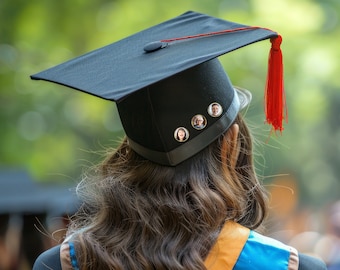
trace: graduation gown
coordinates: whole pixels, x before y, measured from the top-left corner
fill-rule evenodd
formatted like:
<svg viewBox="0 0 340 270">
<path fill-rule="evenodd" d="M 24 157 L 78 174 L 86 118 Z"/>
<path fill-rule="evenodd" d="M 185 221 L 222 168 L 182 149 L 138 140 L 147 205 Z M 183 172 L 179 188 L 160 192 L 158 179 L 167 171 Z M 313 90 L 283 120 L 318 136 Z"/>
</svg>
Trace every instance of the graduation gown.
<svg viewBox="0 0 340 270">
<path fill-rule="evenodd" d="M 323 262 L 313 257 L 298 253 L 294 248 L 286 245 L 272 238 L 264 236 L 252 230 L 233 222 L 227 222 L 221 231 L 217 240 L 205 261 L 205 266 L 210 270 L 253 270 L 257 269 L 264 270 L 326 270 L 327 268 Z M 49 269 L 58 270 L 78 270 L 78 264 L 72 241 L 72 237 L 68 237 L 62 244 L 48 250 L 41 254 L 37 259 L 32 270 L 45 270 Z"/>
</svg>

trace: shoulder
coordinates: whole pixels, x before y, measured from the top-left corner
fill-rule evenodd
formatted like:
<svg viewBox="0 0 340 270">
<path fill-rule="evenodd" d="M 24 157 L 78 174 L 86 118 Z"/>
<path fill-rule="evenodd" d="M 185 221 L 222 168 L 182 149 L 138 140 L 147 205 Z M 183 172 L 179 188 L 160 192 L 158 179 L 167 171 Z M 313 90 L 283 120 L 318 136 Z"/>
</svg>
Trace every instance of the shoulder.
<svg viewBox="0 0 340 270">
<path fill-rule="evenodd" d="M 242 267 L 239 269 L 249 269 L 244 266 L 251 265 L 255 268 L 249 268 L 252 269 L 268 269 L 307 270 L 327 270 L 325 263 L 318 259 L 298 252 L 296 249 L 277 240 L 260 234 L 251 230 L 248 239 L 240 255 L 237 265 Z M 259 266 L 257 268 L 253 266 Z"/>
<path fill-rule="evenodd" d="M 41 254 L 39 256 L 36 260 L 33 267 L 33 270 L 47 270 L 52 269 L 57 270 L 61 270 L 60 253 L 60 245 L 59 245 L 47 250 Z"/>
<path fill-rule="evenodd" d="M 249 236 L 245 244 L 236 264 L 235 270 L 240 269 L 257 269 L 268 270 L 272 269 L 283 270 L 289 269 L 290 270 L 297 270 L 299 262 L 298 253 L 296 249 L 281 242 L 275 239 L 265 236 L 254 231 L 250 231 Z"/>
<path fill-rule="evenodd" d="M 224 269 L 226 268 L 236 270 L 252 269 L 271 270 L 298 270 L 298 252 L 292 247 L 286 245 L 281 242 L 269 237 L 260 234 L 234 222 L 227 222 L 224 226 L 217 240 L 205 261 L 206 267 L 209 269 Z"/>
<path fill-rule="evenodd" d="M 327 270 L 327 268 L 324 262 L 314 257 L 299 253 L 299 270 Z"/>
<path fill-rule="evenodd" d="M 58 270 L 79 270 L 78 263 L 76 257 L 73 243 L 65 239 L 65 240 L 62 244 L 52 248 L 42 253 L 36 260 L 33 267 L 33 270 L 51 270 L 49 269 Z"/>
</svg>

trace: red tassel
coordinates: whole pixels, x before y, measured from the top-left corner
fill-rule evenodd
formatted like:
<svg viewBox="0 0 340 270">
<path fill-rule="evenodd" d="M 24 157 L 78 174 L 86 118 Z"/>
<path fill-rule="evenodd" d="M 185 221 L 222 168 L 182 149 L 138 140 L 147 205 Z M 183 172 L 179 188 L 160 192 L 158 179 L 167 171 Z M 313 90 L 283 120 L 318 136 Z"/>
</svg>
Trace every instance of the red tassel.
<svg viewBox="0 0 340 270">
<path fill-rule="evenodd" d="M 275 131 L 279 130 L 281 133 L 283 129 L 283 119 L 288 120 L 287 115 L 288 115 L 287 110 L 284 90 L 283 73 L 283 65 L 282 54 L 280 46 L 282 42 L 282 38 L 279 34 L 278 36 L 270 39 L 272 45 L 269 56 L 268 69 L 266 88 L 265 97 L 265 106 L 266 122 L 271 125 Z"/>
</svg>

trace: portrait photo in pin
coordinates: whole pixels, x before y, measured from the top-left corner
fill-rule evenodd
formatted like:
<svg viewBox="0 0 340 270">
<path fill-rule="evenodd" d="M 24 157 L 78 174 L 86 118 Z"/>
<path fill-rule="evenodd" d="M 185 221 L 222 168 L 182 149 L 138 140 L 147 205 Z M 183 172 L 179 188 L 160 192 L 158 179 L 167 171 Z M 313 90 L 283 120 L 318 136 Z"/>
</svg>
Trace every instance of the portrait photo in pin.
<svg viewBox="0 0 340 270">
<path fill-rule="evenodd" d="M 196 129 L 199 130 L 200 130 L 206 127 L 207 122 L 206 118 L 202 115 L 200 114 L 198 114 L 194 116 L 193 117 L 191 121 L 192 126 Z"/>
<path fill-rule="evenodd" d="M 176 129 L 174 133 L 174 138 L 179 142 L 183 142 L 187 141 L 189 137 L 189 133 L 187 129 L 183 127 L 180 127 Z"/>
<path fill-rule="evenodd" d="M 215 117 L 219 117 L 222 113 L 222 107 L 219 103 L 215 102 L 213 103 L 211 103 L 208 108 L 208 112 L 210 116 Z"/>
</svg>

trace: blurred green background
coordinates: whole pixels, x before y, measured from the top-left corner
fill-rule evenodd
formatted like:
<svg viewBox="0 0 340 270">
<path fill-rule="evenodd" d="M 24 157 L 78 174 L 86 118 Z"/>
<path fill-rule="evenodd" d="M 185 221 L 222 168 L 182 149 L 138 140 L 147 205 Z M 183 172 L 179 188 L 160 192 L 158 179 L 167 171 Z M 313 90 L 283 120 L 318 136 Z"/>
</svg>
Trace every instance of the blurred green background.
<svg viewBox="0 0 340 270">
<path fill-rule="evenodd" d="M 254 94 L 254 101 L 247 115 L 254 127 L 254 132 L 259 141 L 265 143 L 259 151 L 263 156 L 259 158 L 260 168 L 265 176 L 278 173 L 293 172 L 301 187 L 303 201 L 318 205 L 340 197 L 340 100 L 339 51 L 340 30 L 339 23 L 340 3 L 336 1 L 292 1 L 288 0 L 274 1 L 264 0 L 216 1 L 156 1 L 152 0 L 140 1 L 56 1 L 48 0 L 22 1 L 18 0 L 12 1 L 5 0 L 0 2 L 0 49 L 1 125 L 0 156 L 2 166 L 20 166 L 25 168 L 39 181 L 72 181 L 77 178 L 82 167 L 98 161 L 101 157 L 93 153 L 114 145 L 122 135 L 120 123 L 113 103 L 74 91 L 67 88 L 43 82 L 30 81 L 29 75 L 125 37 L 133 33 L 178 15 L 190 9 L 246 24 L 263 26 L 279 32 L 283 37 L 282 47 L 285 66 L 285 82 L 289 119 L 282 136 L 270 136 L 269 127 L 264 125 L 263 104 L 262 100 L 267 67 L 267 59 L 270 43 L 265 41 L 255 44 L 221 57 L 223 63 L 234 84 L 250 89 Z"/>
<path fill-rule="evenodd" d="M 139 31 L 190 10 L 201 12 L 245 24 L 265 27 L 276 31 L 283 36 L 282 47 L 284 58 L 285 86 L 289 120 L 282 135 L 270 134 L 270 127 L 264 124 L 263 95 L 270 41 L 263 41 L 228 54 L 220 58 L 234 84 L 252 90 L 254 100 L 246 115 L 256 138 L 256 164 L 258 172 L 271 193 L 273 213 L 267 224 L 273 232 L 293 229 L 286 226 L 288 218 L 300 216 L 302 212 L 317 213 L 317 226 L 307 229 L 325 233 L 328 227 L 326 222 L 329 207 L 340 198 L 340 44 L 340 2 L 336 0 L 325 1 L 321 0 L 178 0 L 167 1 L 145 0 L 88 1 L 46 0 L 1 0 L 0 5 L 0 163 L 2 168 L 18 168 L 26 170 L 37 183 L 54 182 L 73 184 L 78 181 L 83 170 L 100 161 L 107 147 L 114 147 L 123 134 L 114 103 L 94 97 L 57 85 L 39 81 L 30 81 L 30 75 L 102 46 L 106 45 Z"/>
</svg>

